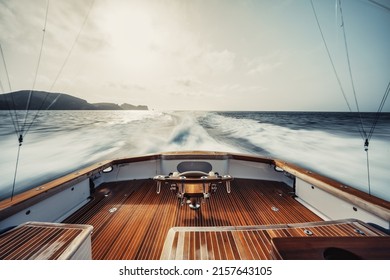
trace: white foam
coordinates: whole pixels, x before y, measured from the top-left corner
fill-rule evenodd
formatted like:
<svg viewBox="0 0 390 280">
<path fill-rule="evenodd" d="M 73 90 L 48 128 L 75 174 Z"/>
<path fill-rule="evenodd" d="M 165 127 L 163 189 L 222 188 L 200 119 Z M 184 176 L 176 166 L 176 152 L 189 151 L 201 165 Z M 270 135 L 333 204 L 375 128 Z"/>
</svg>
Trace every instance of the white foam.
<svg viewBox="0 0 390 280">
<path fill-rule="evenodd" d="M 203 150 L 248 153 L 260 153 L 295 163 L 368 192 L 367 179 L 366 156 L 362 141 L 358 136 L 338 135 L 319 130 L 293 129 L 249 119 L 239 119 L 212 113 L 194 112 L 159 112 L 155 111 L 99 112 L 59 112 L 49 111 L 37 124 L 26 137 L 22 147 L 18 171 L 16 189 L 20 190 L 51 179 L 100 160 L 170 151 L 191 150 Z M 390 200 L 389 193 L 387 189 L 390 152 L 388 142 L 382 139 L 372 139 L 369 152 L 371 177 L 371 194 Z M 1 131 L 1 142 L 2 148 L 0 162 L 2 177 L 0 184 L 0 197 L 10 193 L 15 167 L 18 144 L 10 126 Z"/>
<path fill-rule="evenodd" d="M 208 124 L 219 129 L 224 128 L 223 133 L 227 133 L 232 137 L 245 139 L 255 146 L 264 149 L 270 156 L 286 160 L 303 166 L 313 171 L 320 173 L 367 192 L 369 191 L 367 174 L 366 155 L 363 146 L 363 142 L 359 135 L 355 137 L 338 135 L 319 130 L 293 129 L 247 119 L 238 119 L 214 114 L 208 117 Z M 389 157 L 389 145 L 383 140 L 376 139 L 371 142 L 369 151 L 370 165 L 371 193 L 380 197 L 390 200 L 390 196 L 387 190 L 388 180 L 388 170 L 390 170 Z"/>
</svg>

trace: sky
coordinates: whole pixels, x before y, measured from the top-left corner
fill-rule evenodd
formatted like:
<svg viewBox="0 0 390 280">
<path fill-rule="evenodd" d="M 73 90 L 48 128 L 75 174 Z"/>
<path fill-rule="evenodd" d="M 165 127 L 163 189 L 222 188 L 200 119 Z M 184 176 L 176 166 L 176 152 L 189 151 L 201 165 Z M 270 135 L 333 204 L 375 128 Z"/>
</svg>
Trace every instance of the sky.
<svg viewBox="0 0 390 280">
<path fill-rule="evenodd" d="M 4 92 L 31 89 L 65 93 L 84 99 L 91 103 L 105 102 L 145 105 L 154 110 L 164 110 L 303 111 L 349 111 L 328 56 L 317 25 L 310 0 L 155 0 L 50 0 L 48 5 L 46 0 L 0 0 L 0 41 L 11 86 L 9 89 L 4 63 L 0 63 L 0 80 Z M 346 97 L 352 111 L 357 111 L 355 95 L 360 111 L 377 111 L 390 79 L 390 10 L 380 6 L 390 7 L 390 0 L 375 0 L 380 5 L 368 0 L 341 0 L 341 11 L 338 0 L 313 0 L 326 42 Z M 44 42 L 36 80 L 35 77 L 43 35 Z M 352 87 L 347 57 L 349 58 L 354 88 Z M 383 111 L 390 112 L 390 101 L 386 102 Z M 47 11 L 46 28 L 44 19 Z"/>
</svg>

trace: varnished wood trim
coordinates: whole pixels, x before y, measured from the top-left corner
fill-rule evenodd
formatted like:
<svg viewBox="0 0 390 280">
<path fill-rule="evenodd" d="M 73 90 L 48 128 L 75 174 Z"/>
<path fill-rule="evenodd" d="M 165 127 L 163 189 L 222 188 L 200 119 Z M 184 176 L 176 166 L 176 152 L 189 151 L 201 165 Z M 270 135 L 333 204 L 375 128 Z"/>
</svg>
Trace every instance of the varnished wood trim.
<svg viewBox="0 0 390 280">
<path fill-rule="evenodd" d="M 4 200 L 0 202 L 0 220 L 1 220 L 28 207 L 46 199 L 47 198 L 64 190 L 94 175 L 103 170 L 112 164 L 112 161 L 104 161 L 64 176 L 24 192 L 16 195 L 12 198 Z"/>
<path fill-rule="evenodd" d="M 142 155 L 138 156 L 103 161 L 92 165 L 80 170 L 71 173 L 59 178 L 16 195 L 12 199 L 10 198 L 0 201 L 0 220 L 4 219 L 9 216 L 41 201 L 61 191 L 86 179 L 110 166 L 150 160 L 169 159 L 218 159 L 223 160 L 231 158 L 231 154 L 220 152 L 196 151 L 185 151 L 183 152 L 170 152 L 159 154 Z M 255 161 L 261 160 L 260 158 L 246 157 L 248 160 L 251 159 Z M 245 159 L 240 155 L 234 155 L 240 159 Z"/>
<path fill-rule="evenodd" d="M 374 214 L 386 220 L 390 220 L 390 202 L 381 199 L 367 194 L 351 187 L 347 186 L 329 178 L 314 173 L 292 164 L 279 160 L 274 160 L 266 157 L 220 152 L 194 151 L 185 151 L 183 152 L 167 152 L 167 153 L 138 156 L 127 158 L 104 161 L 67 175 L 17 195 L 10 199 L 6 199 L 0 202 L 0 220 L 4 219 L 12 214 L 24 209 L 53 195 L 77 183 L 82 181 L 99 172 L 111 165 L 125 164 L 135 162 L 164 159 L 215 159 L 226 160 L 231 159 L 274 164 L 295 176 L 299 177 L 308 182 L 332 194 Z"/>
</svg>

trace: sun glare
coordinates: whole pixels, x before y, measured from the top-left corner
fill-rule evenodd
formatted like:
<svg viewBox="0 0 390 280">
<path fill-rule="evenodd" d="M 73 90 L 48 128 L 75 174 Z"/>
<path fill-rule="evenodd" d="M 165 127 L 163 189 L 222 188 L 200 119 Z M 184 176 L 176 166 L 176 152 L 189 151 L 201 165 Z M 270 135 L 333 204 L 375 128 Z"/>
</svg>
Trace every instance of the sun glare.
<svg viewBox="0 0 390 280">
<path fill-rule="evenodd" d="M 107 13 L 107 17 L 105 21 L 106 28 L 111 36 L 111 41 L 112 47 L 119 49 L 126 49 L 135 50 L 138 48 L 144 48 L 151 44 L 153 37 L 153 30 L 151 16 L 147 12 L 140 9 L 119 9 L 117 7 L 113 13 Z"/>
<path fill-rule="evenodd" d="M 162 32 L 161 24 L 165 22 L 157 10 L 143 5 L 136 6 L 131 4 L 131 2 L 126 2 L 121 5 L 109 6 L 110 12 L 102 13 L 101 28 L 109 39 L 109 48 L 106 54 L 113 71 L 117 71 L 118 75 L 129 76 L 134 80 L 140 82 L 140 80 L 149 80 L 149 84 L 152 76 L 157 77 L 162 75 L 166 66 L 166 60 L 162 54 L 158 51 L 160 47 L 168 44 L 166 33 Z"/>
</svg>

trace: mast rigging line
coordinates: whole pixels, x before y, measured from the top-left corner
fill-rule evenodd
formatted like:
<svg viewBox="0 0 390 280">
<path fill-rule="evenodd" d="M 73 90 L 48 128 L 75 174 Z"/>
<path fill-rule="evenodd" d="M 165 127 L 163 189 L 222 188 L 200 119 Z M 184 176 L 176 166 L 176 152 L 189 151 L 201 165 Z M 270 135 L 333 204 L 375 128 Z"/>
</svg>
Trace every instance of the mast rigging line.
<svg viewBox="0 0 390 280">
<path fill-rule="evenodd" d="M 367 174 L 368 178 L 368 182 L 369 194 L 371 194 L 370 176 L 370 172 L 369 159 L 368 150 L 369 142 L 372 136 L 380 116 L 380 114 L 386 101 L 390 91 L 390 82 L 389 82 L 386 89 L 383 97 L 380 104 L 377 112 L 375 118 L 373 125 L 371 128 L 365 141 L 364 148 L 365 146 L 366 156 Z"/>
<path fill-rule="evenodd" d="M 82 24 L 74 41 L 63 63 L 58 73 L 49 90 L 50 91 L 53 89 L 58 79 L 66 65 L 73 51 L 74 47 L 75 47 L 84 28 L 86 24 L 93 6 L 95 1 L 96 0 L 92 0 L 85 16 Z"/>
<path fill-rule="evenodd" d="M 348 47 L 346 35 L 344 19 L 342 7 L 341 2 L 341 0 L 338 0 L 340 13 L 341 19 L 341 26 L 343 33 L 344 43 L 346 54 L 347 61 L 350 79 L 353 93 L 356 106 L 359 117 L 362 135 L 364 137 L 363 140 L 368 138 L 367 137 L 367 133 L 365 131 L 359 106 L 359 105 L 355 88 L 354 80 L 353 78 L 351 65 Z"/>
<path fill-rule="evenodd" d="M 32 88 L 30 89 L 28 98 L 24 120 L 22 127 L 19 129 L 17 134 L 19 134 L 18 140 L 19 144 L 18 149 L 16 160 L 15 170 L 14 175 L 12 187 L 11 200 L 12 202 L 15 192 L 16 181 L 20 155 L 21 148 L 24 138 L 25 134 L 26 136 L 25 128 L 27 121 L 28 114 L 31 101 L 32 93 L 35 86 L 38 74 L 41 59 L 42 55 L 45 38 L 46 28 L 49 8 L 49 4 L 50 0 L 47 0 L 47 4 L 46 9 L 44 25 L 43 30 L 43 34 L 41 42 L 40 50 L 34 79 Z M 18 123 L 18 120 L 16 120 L 16 123 Z M 11 95 L 12 97 L 12 93 L 10 93 Z M 15 110 L 15 105 L 14 108 Z"/>
<path fill-rule="evenodd" d="M 378 1 L 370 0 L 366 0 L 377 6 L 388 11 L 389 13 L 390 11 L 390 7 L 388 7 L 382 4 L 377 2 Z"/>
<path fill-rule="evenodd" d="M 39 55 L 32 87 L 29 92 L 24 118 L 24 121 L 22 127 L 19 127 L 19 123 L 17 119 L 16 108 L 12 92 L 11 84 L 10 82 L 2 49 L 1 48 L 1 53 L 3 58 L 3 62 L 5 67 L 9 85 L 11 98 L 12 98 L 13 106 L 15 113 L 14 117 L 10 108 L 9 109 L 8 98 L 6 103 L 9 110 L 19 144 L 18 149 L 15 169 L 12 187 L 11 200 L 12 202 L 15 192 L 15 188 L 21 148 L 24 138 L 27 134 L 35 121 L 39 113 L 42 109 L 45 102 L 46 101 L 50 91 L 52 90 L 66 65 L 70 57 L 72 52 L 78 41 L 82 31 L 86 23 L 93 6 L 95 0 L 92 0 L 81 27 L 64 61 L 49 90 L 32 119 L 32 120 L 27 126 L 27 121 L 28 115 L 30 108 L 33 92 L 35 88 L 36 83 L 41 61 L 45 39 L 46 29 L 48 18 L 49 6 L 50 0 L 47 0 L 46 10 L 44 24 L 42 31 L 43 31 Z M 47 110 L 57 101 L 61 94 L 61 92 L 52 102 L 46 109 Z M 0 85 L 3 92 L 3 87 L 0 80 Z"/>
<path fill-rule="evenodd" d="M 43 32 L 38 60 L 34 78 L 32 88 L 30 89 L 27 103 L 25 117 L 23 125 L 20 132 L 21 137 L 20 137 L 23 141 L 23 138 L 26 134 L 25 129 L 27 121 L 28 114 L 31 102 L 32 93 L 35 88 L 37 78 L 40 66 L 45 38 L 48 15 L 49 7 L 50 0 L 47 0 L 47 3 L 45 16 L 44 25 L 42 30 Z M 19 143 L 21 143 L 20 140 Z"/>
<path fill-rule="evenodd" d="M 16 132 L 16 137 L 19 138 L 19 133 L 20 129 L 18 121 L 17 116 L 16 108 L 14 98 L 12 94 L 10 94 L 12 102 L 12 108 L 14 109 L 12 113 L 12 111 L 11 107 L 9 104 L 9 100 L 4 95 L 3 98 L 4 100 L 10 115 L 14 128 L 15 134 Z M 1 44 L 0 45 L 0 51 L 7 79 L 10 92 L 12 92 L 12 89 L 6 63 L 5 58 Z M 0 79 L 0 83 L 1 91 L 5 92 L 3 85 Z"/>
<path fill-rule="evenodd" d="M 379 119 L 381 113 L 390 91 L 390 80 L 389 82 L 386 89 L 383 97 L 380 104 L 378 109 L 376 115 L 373 125 L 370 130 L 368 134 L 368 135 L 367 139 L 370 140 L 373 134 Z"/>
<path fill-rule="evenodd" d="M 41 103 L 31 122 L 27 128 L 25 134 L 27 134 L 30 129 L 35 121 L 39 113 L 42 109 L 44 104 L 59 78 L 66 65 L 67 64 L 72 53 L 86 24 L 93 6 L 95 1 L 96 0 L 92 0 L 85 16 L 83 22 L 75 39 L 61 67 L 49 89 Z M 59 93 L 56 97 L 45 109 L 46 110 L 50 109 L 56 102 L 62 94 L 63 93 Z"/>
<path fill-rule="evenodd" d="M 366 153 L 367 176 L 368 182 L 368 193 L 371 194 L 370 173 L 369 159 L 368 150 L 369 142 L 373 134 L 379 119 L 382 110 L 389 94 L 390 90 L 390 81 L 388 84 L 383 97 L 381 101 L 374 120 L 373 124 L 370 129 L 368 133 L 365 131 L 359 105 L 352 73 L 352 69 L 349 54 L 346 32 L 342 7 L 341 0 L 336 0 L 336 13 L 337 11 L 337 5 L 340 12 L 341 26 L 343 33 L 344 44 L 346 55 L 348 67 L 349 76 L 353 92 L 356 107 L 359 117 L 360 126 L 358 126 L 359 133 L 363 139 L 364 143 L 364 149 Z M 311 4 L 314 15 L 329 59 L 331 63 L 332 67 L 345 101 L 347 105 L 350 112 L 353 112 L 346 96 L 336 69 L 331 55 L 322 30 L 314 5 L 313 0 L 310 0 Z M 369 0 L 370 2 L 388 10 L 390 10 L 388 7 L 381 5 L 375 1 Z"/>
<path fill-rule="evenodd" d="M 324 34 L 320 23 L 318 17 L 313 1 L 314 0 L 310 0 L 312 8 L 316 21 L 319 30 L 329 59 L 334 73 L 344 99 L 350 112 L 354 112 L 353 111 L 348 100 L 343 87 L 339 76 L 337 71 L 331 54 L 328 46 L 326 42 Z M 365 139 L 363 126 L 362 125 L 361 119 L 360 118 L 361 126 L 362 127 L 358 126 L 358 128 L 359 132 L 363 140 Z"/>
</svg>

